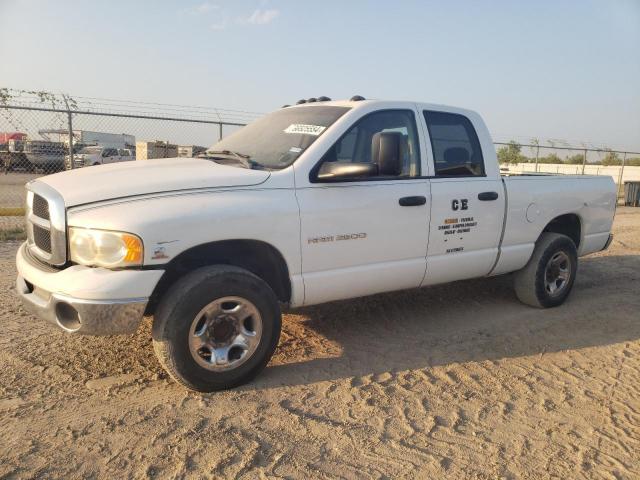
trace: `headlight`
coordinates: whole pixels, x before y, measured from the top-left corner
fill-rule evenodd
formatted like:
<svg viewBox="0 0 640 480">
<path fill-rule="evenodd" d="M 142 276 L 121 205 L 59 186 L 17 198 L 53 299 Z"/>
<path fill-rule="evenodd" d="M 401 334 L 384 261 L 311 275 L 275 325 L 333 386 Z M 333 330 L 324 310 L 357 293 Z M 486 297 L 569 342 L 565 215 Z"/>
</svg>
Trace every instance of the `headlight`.
<svg viewBox="0 0 640 480">
<path fill-rule="evenodd" d="M 69 244 L 71 261 L 88 266 L 98 266 L 112 268 L 142 265 L 143 257 L 143 243 L 139 237 L 130 233 L 70 227 L 69 232 Z"/>
</svg>

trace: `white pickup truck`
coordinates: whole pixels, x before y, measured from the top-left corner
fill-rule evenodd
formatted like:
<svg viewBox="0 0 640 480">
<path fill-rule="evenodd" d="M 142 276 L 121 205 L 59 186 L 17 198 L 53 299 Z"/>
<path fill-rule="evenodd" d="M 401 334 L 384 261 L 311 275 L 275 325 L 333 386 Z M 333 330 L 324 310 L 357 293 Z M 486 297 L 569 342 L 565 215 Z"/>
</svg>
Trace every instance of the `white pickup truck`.
<svg viewBox="0 0 640 480">
<path fill-rule="evenodd" d="M 79 168 L 87 166 L 93 166 L 135 160 L 135 154 L 131 148 L 126 148 L 114 146 L 92 145 L 83 148 L 73 155 L 73 165 L 71 165 L 71 159 L 69 155 L 65 155 L 65 168 L 68 170 L 74 168 Z"/>
<path fill-rule="evenodd" d="M 109 335 L 135 332 L 144 314 L 154 316 L 152 335 L 157 357 L 173 378 L 190 389 L 210 391 L 238 386 L 255 376 L 270 361 L 281 331 L 281 305 L 295 307 L 478 277 L 513 273 L 516 295 L 522 302 L 537 307 L 554 307 L 567 299 L 577 274 L 577 257 L 608 248 L 616 201 L 615 187 L 611 177 L 534 175 L 501 177 L 492 141 L 480 116 L 472 111 L 432 104 L 354 99 L 347 101 L 316 101 L 285 107 L 233 133 L 209 149 L 204 158 L 126 162 L 55 174 L 27 183 L 27 240 L 17 252 L 17 290 L 28 310 L 69 332 Z"/>
</svg>

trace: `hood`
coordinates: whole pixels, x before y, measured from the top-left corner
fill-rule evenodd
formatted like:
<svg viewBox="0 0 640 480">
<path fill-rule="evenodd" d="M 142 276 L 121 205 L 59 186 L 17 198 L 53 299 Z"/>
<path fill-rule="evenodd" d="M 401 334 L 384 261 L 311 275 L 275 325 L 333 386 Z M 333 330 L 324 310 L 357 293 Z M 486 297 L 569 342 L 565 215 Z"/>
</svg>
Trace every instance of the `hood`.
<svg viewBox="0 0 640 480">
<path fill-rule="evenodd" d="M 194 189 L 249 186 L 263 183 L 270 175 L 269 171 L 247 169 L 240 167 L 221 165 L 209 160 L 185 158 L 130 161 L 77 169 L 42 177 L 36 180 L 47 184 L 59 192 L 63 197 L 67 207 L 125 197 Z"/>
</svg>

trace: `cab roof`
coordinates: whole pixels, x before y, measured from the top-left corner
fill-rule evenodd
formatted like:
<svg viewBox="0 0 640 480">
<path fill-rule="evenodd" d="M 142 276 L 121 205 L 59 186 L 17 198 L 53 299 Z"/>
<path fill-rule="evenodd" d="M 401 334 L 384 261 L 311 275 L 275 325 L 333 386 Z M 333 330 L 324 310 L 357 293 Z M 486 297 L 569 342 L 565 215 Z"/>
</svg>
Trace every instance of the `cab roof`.
<svg viewBox="0 0 640 480">
<path fill-rule="evenodd" d="M 467 109 L 459 107 L 447 105 L 431 103 L 401 100 L 389 100 L 375 99 L 353 100 L 346 99 L 344 100 L 336 100 L 324 101 L 308 102 L 300 104 L 291 105 L 285 108 L 298 108 L 328 106 L 347 107 L 353 109 L 358 109 L 368 107 L 370 108 L 378 105 L 382 108 L 404 107 L 412 109 L 416 107 L 420 109 L 436 110 L 450 112 L 460 113 L 466 115 L 474 113 Z"/>
</svg>

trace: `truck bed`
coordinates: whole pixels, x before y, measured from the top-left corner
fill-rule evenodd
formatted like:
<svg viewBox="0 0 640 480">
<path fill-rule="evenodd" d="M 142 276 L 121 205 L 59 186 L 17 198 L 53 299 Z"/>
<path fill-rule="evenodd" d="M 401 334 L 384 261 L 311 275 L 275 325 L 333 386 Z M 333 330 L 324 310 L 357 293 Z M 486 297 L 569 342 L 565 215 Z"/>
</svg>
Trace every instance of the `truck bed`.
<svg viewBox="0 0 640 480">
<path fill-rule="evenodd" d="M 579 224 L 578 252 L 581 256 L 601 250 L 606 245 L 612 225 L 616 202 L 616 188 L 612 178 L 608 176 L 547 174 L 526 174 L 524 175 L 503 175 L 502 180 L 507 200 L 502 239 L 500 246 L 500 258 L 492 274 L 497 274 L 516 270 L 523 267 L 523 258 L 528 259 L 535 245 L 535 240 L 550 221 L 563 215 L 573 215 Z"/>
</svg>

